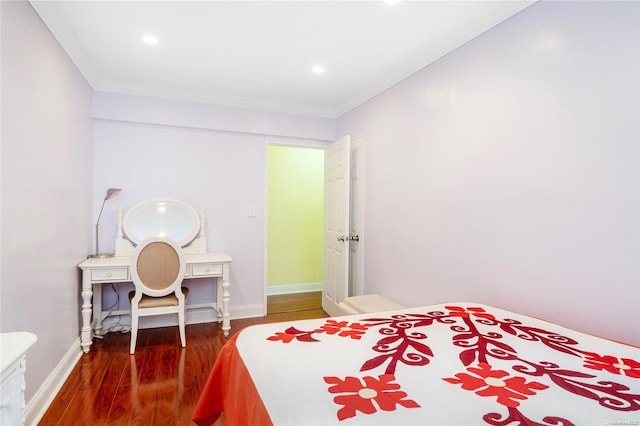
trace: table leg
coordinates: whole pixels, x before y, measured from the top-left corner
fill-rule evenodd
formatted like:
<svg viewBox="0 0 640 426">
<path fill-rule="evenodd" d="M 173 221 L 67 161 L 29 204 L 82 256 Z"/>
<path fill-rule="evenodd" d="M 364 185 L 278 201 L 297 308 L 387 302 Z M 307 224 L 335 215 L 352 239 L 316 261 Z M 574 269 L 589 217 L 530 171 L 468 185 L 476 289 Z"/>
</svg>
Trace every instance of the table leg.
<svg viewBox="0 0 640 426">
<path fill-rule="evenodd" d="M 217 322 L 222 324 L 223 314 L 222 300 L 223 298 L 223 289 L 222 284 L 224 280 L 223 277 L 216 277 L 216 310 Z"/>
<path fill-rule="evenodd" d="M 81 294 L 83 302 L 82 307 L 82 318 L 81 341 L 81 346 L 85 354 L 89 352 L 92 341 L 92 329 L 91 325 L 92 307 L 91 303 L 93 294 L 91 280 L 91 270 L 85 270 L 82 274 L 82 290 Z"/>
<path fill-rule="evenodd" d="M 102 283 L 92 284 L 93 294 L 93 335 L 98 336 L 103 336 L 103 327 L 102 320 L 103 322 L 102 301 Z"/>
<path fill-rule="evenodd" d="M 229 337 L 230 323 L 230 315 L 229 308 L 230 294 L 229 290 L 230 286 L 229 275 L 229 265 L 224 263 L 223 267 L 222 288 L 222 323 L 223 321 L 222 329 L 225 337 Z"/>
</svg>

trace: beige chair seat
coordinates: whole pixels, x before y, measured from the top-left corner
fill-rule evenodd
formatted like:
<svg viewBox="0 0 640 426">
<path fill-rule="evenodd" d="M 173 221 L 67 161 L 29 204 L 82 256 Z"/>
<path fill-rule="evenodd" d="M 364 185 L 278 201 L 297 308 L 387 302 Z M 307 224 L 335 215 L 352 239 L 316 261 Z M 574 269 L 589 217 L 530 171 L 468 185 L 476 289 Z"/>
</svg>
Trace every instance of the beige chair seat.
<svg viewBox="0 0 640 426">
<path fill-rule="evenodd" d="M 175 294 L 171 294 L 161 297 L 154 297 L 143 295 L 141 300 L 139 303 L 139 308 L 150 308 L 170 306 L 178 306 L 179 302 Z M 189 293 L 189 288 L 185 287 L 181 287 L 182 291 L 186 299 Z M 135 291 L 131 291 L 128 296 L 130 304 L 135 294 Z"/>
</svg>

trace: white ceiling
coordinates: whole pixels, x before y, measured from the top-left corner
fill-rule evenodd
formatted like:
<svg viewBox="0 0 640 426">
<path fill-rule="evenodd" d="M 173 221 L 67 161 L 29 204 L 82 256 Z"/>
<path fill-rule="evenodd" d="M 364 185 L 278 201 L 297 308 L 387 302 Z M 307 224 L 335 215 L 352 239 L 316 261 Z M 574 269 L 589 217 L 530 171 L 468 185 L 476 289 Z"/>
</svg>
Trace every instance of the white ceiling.
<svg viewBox="0 0 640 426">
<path fill-rule="evenodd" d="M 324 117 L 337 117 L 381 92 L 530 5 L 536 0 L 472 1 L 404 1 L 392 6 L 379 1 L 43 1 L 30 0 L 31 4 L 94 89 L 100 91 L 146 95 L 224 105 L 298 113 Z M 152 47 L 141 41 L 144 34 L 156 35 L 160 43 Z M 326 73 L 314 76 L 309 69 L 316 64 L 324 65 Z"/>
</svg>

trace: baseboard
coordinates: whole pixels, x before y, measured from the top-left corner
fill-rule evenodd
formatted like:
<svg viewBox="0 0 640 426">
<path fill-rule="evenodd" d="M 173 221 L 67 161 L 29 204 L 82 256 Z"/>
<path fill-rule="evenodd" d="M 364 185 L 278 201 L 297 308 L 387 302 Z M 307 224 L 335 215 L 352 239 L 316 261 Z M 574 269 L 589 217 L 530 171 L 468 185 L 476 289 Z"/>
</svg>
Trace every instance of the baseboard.
<svg viewBox="0 0 640 426">
<path fill-rule="evenodd" d="M 47 378 L 30 401 L 25 408 L 25 425 L 37 425 L 40 420 L 59 391 L 83 353 L 80 344 L 80 338 L 77 338 L 62 359 Z"/>
<path fill-rule="evenodd" d="M 256 304 L 252 305 L 248 305 L 233 307 L 230 310 L 231 319 L 240 319 L 249 318 L 262 317 L 266 315 L 266 309 L 264 305 L 260 304 Z"/>
<path fill-rule="evenodd" d="M 309 292 L 322 291 L 323 282 L 312 282 L 310 283 L 303 283 L 285 284 L 273 285 L 267 286 L 267 296 L 285 294 L 300 293 Z"/>
</svg>

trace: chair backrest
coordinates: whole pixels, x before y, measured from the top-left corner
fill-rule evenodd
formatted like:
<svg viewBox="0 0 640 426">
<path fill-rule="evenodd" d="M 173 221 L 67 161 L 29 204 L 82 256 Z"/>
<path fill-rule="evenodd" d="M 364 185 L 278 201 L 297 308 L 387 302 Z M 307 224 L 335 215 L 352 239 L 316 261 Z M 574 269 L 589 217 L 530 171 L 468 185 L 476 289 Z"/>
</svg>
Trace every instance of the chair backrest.
<svg viewBox="0 0 640 426">
<path fill-rule="evenodd" d="M 136 296 L 139 292 L 154 297 L 160 297 L 179 290 L 184 277 L 185 267 L 185 259 L 181 248 L 172 240 L 160 237 L 152 237 L 139 244 L 132 259 L 131 270 L 131 276 L 136 288 Z"/>
</svg>

